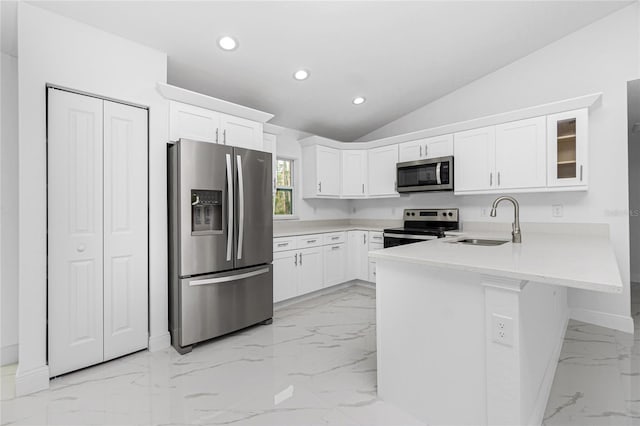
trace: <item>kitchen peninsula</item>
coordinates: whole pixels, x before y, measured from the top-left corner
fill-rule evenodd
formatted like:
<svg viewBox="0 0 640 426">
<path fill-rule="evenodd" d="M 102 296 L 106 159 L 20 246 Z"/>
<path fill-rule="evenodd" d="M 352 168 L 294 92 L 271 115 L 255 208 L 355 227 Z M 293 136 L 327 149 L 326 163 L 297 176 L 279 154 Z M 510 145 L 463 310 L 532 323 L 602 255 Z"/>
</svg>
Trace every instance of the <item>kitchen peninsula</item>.
<svg viewBox="0 0 640 426">
<path fill-rule="evenodd" d="M 582 233 L 527 233 L 525 228 L 521 244 L 512 243 L 509 234 L 467 232 L 442 239 L 396 247 L 369 253 L 377 263 L 377 319 L 378 393 L 381 399 L 394 403 L 429 424 L 541 424 L 559 356 L 568 319 L 567 287 L 607 293 L 621 293 L 623 286 L 608 232 Z M 478 246 L 459 242 L 473 237 L 507 241 L 495 246 Z"/>
</svg>

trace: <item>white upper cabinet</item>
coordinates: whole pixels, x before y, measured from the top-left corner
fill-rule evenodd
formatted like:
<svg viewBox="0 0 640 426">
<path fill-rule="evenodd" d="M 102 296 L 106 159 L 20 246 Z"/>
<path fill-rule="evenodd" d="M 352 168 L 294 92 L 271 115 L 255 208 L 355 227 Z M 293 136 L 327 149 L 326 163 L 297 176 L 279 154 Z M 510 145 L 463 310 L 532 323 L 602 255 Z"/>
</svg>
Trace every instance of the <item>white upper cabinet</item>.
<svg viewBox="0 0 640 426">
<path fill-rule="evenodd" d="M 277 155 L 276 151 L 277 141 L 277 136 L 272 134 L 264 133 L 263 136 L 263 142 L 262 147 L 263 150 L 272 154 L 272 189 L 274 197 L 276 192 L 276 177 L 277 169 L 276 171 L 277 161 Z M 274 202 L 275 204 L 275 197 Z"/>
<path fill-rule="evenodd" d="M 438 136 L 411 141 L 399 144 L 399 162 L 415 161 L 416 160 L 441 157 L 453 155 L 453 134 L 447 134 Z"/>
<path fill-rule="evenodd" d="M 352 198 L 365 197 L 367 193 L 366 189 L 367 173 L 367 150 L 346 150 L 341 151 L 342 159 L 342 187 L 341 196 Z"/>
<path fill-rule="evenodd" d="M 218 139 L 219 143 L 244 148 L 258 150 L 263 150 L 263 124 L 251 120 L 226 114 L 220 114 L 220 130 L 221 134 Z"/>
<path fill-rule="evenodd" d="M 182 103 L 175 101 L 170 101 L 170 140 L 175 141 L 183 138 L 259 150 L 263 150 L 263 127 L 262 123 L 231 115 L 221 113 L 196 106 Z"/>
<path fill-rule="evenodd" d="M 182 138 L 216 143 L 218 142 L 220 122 L 220 115 L 216 112 L 203 108 L 178 102 L 170 101 L 170 140 L 177 141 Z"/>
<path fill-rule="evenodd" d="M 373 196 L 382 196 L 397 195 L 396 186 L 396 165 L 398 161 L 398 145 L 393 145 L 372 149 L 368 151 L 368 195 Z"/>
<path fill-rule="evenodd" d="M 586 186 L 587 184 L 588 109 L 581 109 L 547 116 L 547 172 L 548 186 L 554 187 L 571 186 Z"/>
<path fill-rule="evenodd" d="M 546 186 L 546 117 L 538 117 L 530 119 L 521 120 L 503 124 L 496 126 L 495 137 L 495 165 L 494 186 L 500 189 L 529 188 L 537 188 Z"/>
<path fill-rule="evenodd" d="M 302 156 L 303 198 L 338 198 L 340 195 L 340 179 L 341 175 L 340 162 L 340 150 L 320 145 L 306 146 L 302 150 Z"/>
<path fill-rule="evenodd" d="M 473 191 L 494 189 L 496 182 L 494 174 L 495 166 L 495 126 L 491 126 L 458 133 L 454 134 L 454 187 L 456 192 L 461 191 Z"/>
</svg>

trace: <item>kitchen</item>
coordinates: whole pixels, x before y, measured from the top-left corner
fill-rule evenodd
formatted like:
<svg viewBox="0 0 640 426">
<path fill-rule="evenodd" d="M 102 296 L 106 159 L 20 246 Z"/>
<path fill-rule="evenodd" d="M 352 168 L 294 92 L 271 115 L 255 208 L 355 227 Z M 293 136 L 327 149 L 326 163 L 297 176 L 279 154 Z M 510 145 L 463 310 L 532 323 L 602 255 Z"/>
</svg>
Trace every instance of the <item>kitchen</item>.
<svg viewBox="0 0 640 426">
<path fill-rule="evenodd" d="M 102 413 L 94 422 L 126 424 L 126 412 L 137 416 L 131 423 L 239 422 L 241 424 L 312 424 L 326 421 L 340 424 L 421 424 L 404 411 L 376 397 L 375 292 L 368 283 L 375 270 L 366 255 L 373 238 L 380 238 L 382 229 L 401 227 L 404 209 L 457 209 L 464 232 L 470 224 L 483 223 L 510 239 L 511 208 L 500 205 L 496 219 L 490 217 L 491 202 L 504 192 L 519 200 L 523 248 L 535 222 L 578 229 L 580 224 L 606 224 L 622 284 L 622 295 L 597 293 L 587 290 L 568 291 L 572 319 L 610 329 L 603 340 L 623 339 L 633 331 L 638 300 L 630 294 L 636 262 L 629 261 L 631 245 L 627 172 L 627 81 L 638 79 L 638 2 L 594 3 L 592 10 L 580 5 L 575 10 L 562 3 L 550 5 L 562 20 L 548 10 L 531 5 L 507 8 L 496 16 L 489 4 L 475 8 L 462 4 L 431 10 L 442 17 L 469 15 L 459 24 L 470 25 L 474 13 L 513 29 L 529 20 L 543 27 L 562 21 L 566 27 L 523 47 L 525 36 L 502 48 L 499 59 L 493 47 L 504 41 L 491 31 L 476 49 L 486 54 L 471 67 L 467 48 L 459 47 L 457 80 L 441 70 L 437 89 L 423 99 L 411 98 L 428 89 L 420 89 L 414 78 L 415 90 L 404 95 L 380 92 L 377 99 L 369 83 L 366 92 L 334 79 L 332 92 L 315 84 L 335 74 L 336 63 L 349 64 L 350 49 L 336 49 L 334 63 L 312 63 L 311 58 L 286 60 L 276 70 L 283 75 L 269 94 L 252 98 L 251 93 L 263 93 L 262 79 L 242 77 L 242 91 L 220 72 L 178 67 L 188 56 L 179 52 L 164 53 L 141 44 L 162 43 L 161 26 L 146 34 L 153 42 L 136 33 L 135 28 L 118 28 L 118 8 L 62 4 L 48 6 L 21 2 L 17 6 L 17 48 L 12 57 L 17 70 L 13 84 L 3 85 L 3 114 L 14 90 L 15 145 L 6 144 L 3 124 L 3 245 L 6 231 L 16 227 L 15 246 L 2 246 L 3 333 L 16 335 L 13 346 L 19 363 L 15 381 L 17 394 L 37 394 L 33 423 L 82 423 L 83 413 L 65 418 L 74 403 L 47 402 L 75 387 L 74 374 L 100 381 L 100 368 L 113 368 L 123 374 L 122 381 L 141 373 L 145 364 L 166 364 L 151 386 L 160 386 L 155 399 L 152 393 L 144 397 L 149 410 L 117 410 L 127 394 L 133 402 L 135 393 L 122 384 L 103 400 L 87 404 Z M 47 369 L 46 126 L 45 92 L 48 84 L 148 107 L 148 350 L 49 381 Z M 291 270 L 286 281 L 277 278 L 279 256 L 316 253 L 315 259 L 326 258 L 332 246 L 362 244 L 358 257 L 332 255 L 345 269 L 315 263 L 315 271 L 307 274 L 316 278 L 324 270 L 321 281 L 301 280 L 318 298 L 295 294 L 294 303 L 276 302 L 273 323 L 198 346 L 182 359 L 170 347 L 168 292 L 167 141 L 173 141 L 170 107 L 176 102 L 240 117 L 251 110 L 266 111 L 276 117 L 260 123 L 283 170 L 287 160 L 293 177 L 276 182 L 276 199 L 290 197 L 292 210 L 283 209 L 287 220 L 275 217 L 272 233 L 276 239 L 313 234 L 309 247 L 274 251 L 274 295 L 291 276 L 306 273 L 300 268 Z M 536 191 L 531 193 L 471 188 L 472 194 L 456 194 L 460 189 L 458 178 L 454 192 L 429 192 L 400 196 L 385 189 L 375 196 L 368 187 L 369 179 L 383 176 L 382 168 L 372 176 L 357 164 L 363 153 L 434 136 L 433 129 L 450 126 L 440 134 L 458 133 L 567 111 L 588 110 L 588 186 L 577 191 Z M 345 171 L 354 179 L 338 178 L 345 170 L 317 170 L 338 182 L 338 195 L 311 194 L 309 154 L 324 146 L 351 164 Z M 194 4 L 182 11 L 164 9 L 165 14 L 190 13 L 204 16 L 210 7 L 226 16 L 271 16 L 276 29 L 278 7 L 243 2 L 236 10 L 228 4 Z M 237 37 L 237 49 L 225 51 L 199 37 L 195 44 L 205 43 L 218 61 L 236 72 L 252 72 L 245 53 L 255 41 L 243 34 L 225 30 Z M 327 4 L 308 5 L 306 10 L 287 10 L 305 17 L 291 32 L 319 29 L 309 23 L 314 15 L 326 19 L 342 15 L 348 29 L 348 20 L 362 12 L 364 5 L 335 4 L 332 10 Z M 229 364 L 230 370 L 220 371 L 220 387 L 208 388 L 189 369 Z M 410 15 L 405 8 L 370 10 L 372 23 L 384 22 L 387 13 L 399 20 Z M 321 113 L 304 106 L 317 98 L 325 106 L 326 97 L 343 97 Z M 286 110 L 268 108 L 265 99 L 279 99 L 278 90 L 291 99 Z M 454 174 L 471 170 L 463 154 L 454 151 Z M 637 356 L 633 352 L 626 359 L 627 365 L 610 365 L 605 369 L 632 368 L 624 373 L 637 373 Z M 5 196 L 15 196 L 14 221 L 5 222 Z M 567 422 L 571 407 L 547 419 L 546 423 Z M 127 13 L 132 20 L 149 12 L 137 3 Z M 301 66 L 308 67 L 308 80 L 297 81 L 291 76 Z M 338 287 L 321 289 L 329 272 L 343 273 L 332 278 Z M 3 401 L 3 414 L 13 411 L 20 398 Z M 638 407 L 624 405 L 613 411 L 634 415 Z M 301 255 L 302 269 L 314 264 L 313 256 Z M 562 395 L 581 393 L 558 390 L 557 407 L 566 403 Z M 584 332 L 587 326 L 571 325 L 567 334 Z M 15 264 L 15 288 L 5 276 Z M 368 73 L 370 79 L 383 70 L 369 68 L 356 74 Z M 348 366 L 332 375 L 331 368 L 355 362 L 353 369 Z M 185 388 L 174 394 L 168 389 L 179 381 Z M 4 300 L 14 300 L 14 320 Z M 626 390 L 634 389 L 633 376 L 620 376 L 628 380 Z M 417 17 L 430 4 L 414 5 Z M 3 423 L 25 417 L 15 410 L 16 419 L 2 416 Z M 607 400 L 584 398 L 595 407 Z M 359 106 L 352 103 L 354 96 L 367 98 Z M 298 338 L 316 351 L 304 352 Z M 340 186 L 349 182 L 348 192 L 340 196 Z M 356 38 L 363 53 L 369 44 Z M 556 406 L 550 401 L 547 415 L 553 415 Z M 270 332 L 283 347 L 269 342 Z M 303 38 L 307 43 L 319 43 L 318 38 Z M 234 342 L 218 351 L 219 342 Z M 305 122 L 302 113 L 316 113 Z M 378 110 L 381 104 L 391 104 L 386 111 Z M 8 55 L 3 55 L 3 79 Z M 439 75 L 434 63 L 429 74 Z"/>
</svg>

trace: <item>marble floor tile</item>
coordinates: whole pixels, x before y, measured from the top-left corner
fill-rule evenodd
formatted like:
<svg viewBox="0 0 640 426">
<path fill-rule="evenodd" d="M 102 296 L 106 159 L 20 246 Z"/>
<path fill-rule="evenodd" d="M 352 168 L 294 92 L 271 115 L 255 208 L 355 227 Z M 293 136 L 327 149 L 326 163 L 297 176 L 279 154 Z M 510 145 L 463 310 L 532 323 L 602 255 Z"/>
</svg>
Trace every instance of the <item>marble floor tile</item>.
<svg viewBox="0 0 640 426">
<path fill-rule="evenodd" d="M 561 354 L 545 414 L 544 424 L 548 426 L 555 425 L 623 425 L 640 426 L 640 306 L 637 302 L 640 298 L 640 285 L 632 287 L 632 301 L 631 312 L 634 319 L 635 331 L 633 335 L 575 321 L 570 321 L 566 334 Z"/>
<path fill-rule="evenodd" d="M 13 393 L 15 366 L 3 367 L 1 379 L 0 426 L 19 425 L 342 425 L 420 425 L 419 421 L 396 407 L 377 399 L 376 358 L 375 289 L 359 286 L 351 286 L 291 304 L 277 307 L 272 325 L 254 327 L 196 346 L 192 352 L 181 356 L 172 349 L 151 353 L 143 351 L 51 380 L 49 390 L 18 398 Z M 623 425 L 640 426 L 640 305 L 638 293 L 634 293 L 632 312 L 636 325 L 635 336 L 571 320 L 568 328 L 545 416 L 545 425 Z"/>
<path fill-rule="evenodd" d="M 393 406 L 376 398 L 375 289 L 352 285 L 321 296 L 276 308 L 273 325 L 254 327 L 196 346 L 191 353 L 181 356 L 172 349 L 151 353 L 145 351 L 53 379 L 47 391 L 17 398 L 8 389 L 14 385 L 9 380 L 15 372 L 3 369 L 0 414 L 1 425 L 278 425 L 412 425 L 421 423 Z"/>
</svg>

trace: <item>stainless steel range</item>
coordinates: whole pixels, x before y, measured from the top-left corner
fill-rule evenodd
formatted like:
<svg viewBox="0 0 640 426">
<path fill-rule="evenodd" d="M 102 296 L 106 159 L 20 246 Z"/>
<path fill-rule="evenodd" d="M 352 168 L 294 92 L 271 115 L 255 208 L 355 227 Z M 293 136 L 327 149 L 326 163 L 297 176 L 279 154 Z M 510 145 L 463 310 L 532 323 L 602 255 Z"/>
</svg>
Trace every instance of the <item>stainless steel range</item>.
<svg viewBox="0 0 640 426">
<path fill-rule="evenodd" d="M 403 214 L 404 220 L 404 226 L 400 228 L 392 228 L 384 230 L 384 248 L 414 243 L 445 237 L 445 231 L 459 230 L 459 216 L 457 207 L 448 209 L 405 209 Z"/>
</svg>

